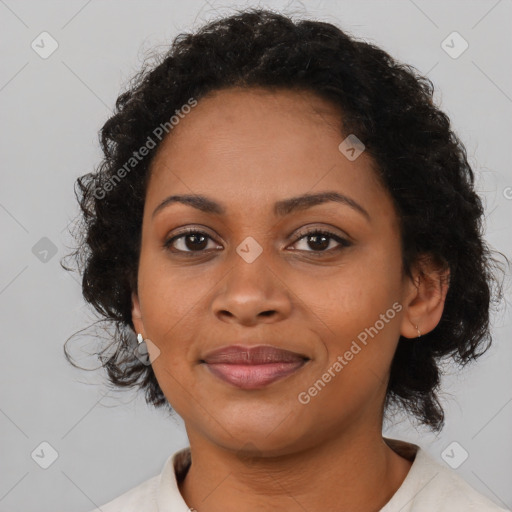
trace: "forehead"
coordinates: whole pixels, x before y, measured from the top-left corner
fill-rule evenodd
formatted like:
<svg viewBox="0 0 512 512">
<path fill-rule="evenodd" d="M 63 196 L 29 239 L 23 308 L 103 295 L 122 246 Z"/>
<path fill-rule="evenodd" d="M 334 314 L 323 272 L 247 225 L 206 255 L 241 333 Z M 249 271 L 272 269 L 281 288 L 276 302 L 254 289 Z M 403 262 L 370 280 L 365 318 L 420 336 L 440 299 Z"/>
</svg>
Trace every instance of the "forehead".
<svg viewBox="0 0 512 512">
<path fill-rule="evenodd" d="M 342 114 L 336 105 L 307 91 L 251 89 L 228 89 L 215 92 L 199 100 L 198 104 L 188 114 L 184 115 L 162 143 L 151 165 L 151 177 L 148 188 L 147 201 L 153 204 L 171 193 L 204 194 L 222 199 L 229 196 L 232 206 L 241 207 L 251 202 L 260 204 L 310 192 L 336 188 L 342 193 L 356 195 L 359 202 L 375 202 L 378 195 L 385 195 L 373 169 L 373 160 L 363 152 L 356 160 L 350 162 L 338 148 L 345 136 L 342 132 Z"/>
<path fill-rule="evenodd" d="M 331 131 L 334 138 L 339 138 L 341 131 L 341 113 L 338 107 L 307 91 L 252 89 L 233 88 L 213 92 L 200 100 L 197 105 L 188 114 L 180 116 L 179 121 L 161 144 L 156 160 L 162 155 L 165 157 L 172 153 L 175 159 L 192 147 L 206 154 L 209 150 L 233 154 L 249 150 L 253 147 L 275 151 L 277 146 L 286 142 L 290 144 L 297 142 L 304 143 L 305 138 L 315 141 L 320 137 L 325 137 L 326 131 Z M 154 168 L 159 167 L 155 161 Z"/>
</svg>

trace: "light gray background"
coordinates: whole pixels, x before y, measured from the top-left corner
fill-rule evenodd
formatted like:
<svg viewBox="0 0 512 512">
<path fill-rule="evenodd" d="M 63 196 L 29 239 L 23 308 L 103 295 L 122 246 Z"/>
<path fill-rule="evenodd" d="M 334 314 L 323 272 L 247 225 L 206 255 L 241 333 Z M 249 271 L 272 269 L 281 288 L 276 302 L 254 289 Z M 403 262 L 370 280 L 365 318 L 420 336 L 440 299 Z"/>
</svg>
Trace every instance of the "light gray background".
<svg viewBox="0 0 512 512">
<path fill-rule="evenodd" d="M 108 116 L 122 85 L 137 71 L 145 51 L 156 46 L 165 47 L 178 32 L 193 29 L 209 19 L 232 12 L 231 6 L 258 5 L 254 2 L 154 1 L 28 1 L 0 0 L 3 65 L 0 80 L 0 102 L 2 118 L 0 212 L 1 240 L 0 297 L 2 353 L 0 360 L 0 512 L 89 511 L 159 472 L 167 456 L 188 442 L 181 422 L 149 408 L 133 393 L 112 393 L 104 386 L 101 372 L 85 372 L 71 367 L 63 357 L 63 344 L 70 335 L 93 322 L 81 297 L 78 277 L 63 271 L 58 263 L 73 242 L 66 229 L 78 212 L 73 192 L 75 178 L 91 170 L 101 157 L 96 134 Z M 436 96 L 465 144 L 478 176 L 478 189 L 484 195 L 487 209 L 487 240 L 498 250 L 511 255 L 512 175 L 511 171 L 512 85 L 510 62 L 512 1 L 353 1 L 269 2 L 258 4 L 293 14 L 304 14 L 337 24 L 355 35 L 376 43 L 394 56 L 416 67 L 437 85 Z M 452 370 L 444 380 L 447 423 L 439 437 L 414 428 L 406 421 L 387 428 L 386 435 L 419 443 L 443 464 L 442 451 L 455 440 L 470 454 L 457 470 L 471 485 L 503 506 L 512 506 L 512 356 L 510 308 L 502 308 L 494 320 L 495 345 L 477 364 L 461 373 Z M 56 52 L 44 60 L 31 49 L 31 42 L 45 30 L 60 44 Z M 43 440 L 51 444 L 60 455 L 48 469 L 41 469 L 30 456 Z M 455 30 L 469 42 L 469 49 L 454 60 L 441 47 L 441 42 Z M 56 245 L 57 253 L 44 264 L 31 250 L 45 236 Z M 84 343 L 95 339 L 86 333 Z"/>
</svg>

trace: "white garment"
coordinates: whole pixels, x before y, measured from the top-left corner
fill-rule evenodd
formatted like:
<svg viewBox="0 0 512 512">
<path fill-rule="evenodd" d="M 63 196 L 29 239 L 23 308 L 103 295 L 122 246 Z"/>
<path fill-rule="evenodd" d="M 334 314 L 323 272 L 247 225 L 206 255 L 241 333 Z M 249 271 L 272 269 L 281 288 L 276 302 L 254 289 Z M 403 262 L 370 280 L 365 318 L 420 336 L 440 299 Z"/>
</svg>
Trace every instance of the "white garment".
<svg viewBox="0 0 512 512">
<path fill-rule="evenodd" d="M 426 452 L 417 445 L 396 440 L 384 439 L 398 453 L 414 461 L 406 477 L 397 491 L 379 512 L 511 512 L 498 506 L 475 490 L 452 470 L 438 463 Z M 167 458 L 161 474 L 147 480 L 113 500 L 90 512 L 191 512 L 180 494 L 176 477 L 187 471 L 190 463 L 190 448 L 187 447 L 176 452 Z"/>
</svg>

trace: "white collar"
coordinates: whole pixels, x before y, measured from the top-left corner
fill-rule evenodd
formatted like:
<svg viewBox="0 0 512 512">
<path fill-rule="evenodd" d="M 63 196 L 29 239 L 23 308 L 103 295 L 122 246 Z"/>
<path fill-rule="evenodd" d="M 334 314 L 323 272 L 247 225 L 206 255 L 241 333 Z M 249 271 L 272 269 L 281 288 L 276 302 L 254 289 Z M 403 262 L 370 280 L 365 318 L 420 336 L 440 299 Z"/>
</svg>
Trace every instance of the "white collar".
<svg viewBox="0 0 512 512">
<path fill-rule="evenodd" d="M 454 471 L 436 461 L 424 450 L 417 445 L 399 440 L 384 438 L 385 442 L 398 454 L 412 461 L 410 469 L 403 482 L 388 502 L 379 512 L 424 512 L 434 510 L 447 510 L 454 512 L 473 510 L 481 512 L 506 512 L 473 488 Z M 191 512 L 180 493 L 178 483 L 178 477 L 183 477 L 190 466 L 191 460 L 190 446 L 177 451 L 168 458 L 160 475 L 155 477 L 156 489 L 156 502 L 158 512 Z"/>
</svg>

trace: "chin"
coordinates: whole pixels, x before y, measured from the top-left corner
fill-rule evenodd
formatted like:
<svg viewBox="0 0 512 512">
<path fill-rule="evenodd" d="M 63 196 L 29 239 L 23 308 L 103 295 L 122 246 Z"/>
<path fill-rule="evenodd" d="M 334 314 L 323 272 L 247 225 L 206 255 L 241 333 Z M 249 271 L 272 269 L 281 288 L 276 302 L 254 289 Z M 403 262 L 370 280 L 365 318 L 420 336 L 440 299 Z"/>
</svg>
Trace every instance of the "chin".
<svg viewBox="0 0 512 512">
<path fill-rule="evenodd" d="M 293 448 L 302 445 L 301 439 L 308 434 L 297 430 L 299 422 L 290 415 L 283 414 L 282 412 L 273 414 L 269 422 L 264 416 L 255 412 L 254 415 L 245 413 L 236 418 L 230 417 L 229 423 L 225 423 L 219 417 L 219 423 L 226 426 L 226 431 L 221 426 L 217 433 L 219 435 L 218 444 L 236 452 L 240 450 L 244 452 L 258 454 L 264 453 L 268 456 L 282 455 Z"/>
</svg>

